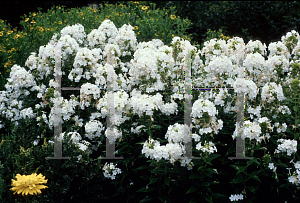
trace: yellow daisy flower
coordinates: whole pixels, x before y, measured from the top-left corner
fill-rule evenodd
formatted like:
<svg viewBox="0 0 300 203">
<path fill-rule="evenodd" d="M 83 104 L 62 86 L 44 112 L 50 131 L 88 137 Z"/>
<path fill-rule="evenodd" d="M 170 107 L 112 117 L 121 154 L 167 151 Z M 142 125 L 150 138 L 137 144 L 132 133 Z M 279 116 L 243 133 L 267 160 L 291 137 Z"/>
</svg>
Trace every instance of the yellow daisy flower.
<svg viewBox="0 0 300 203">
<path fill-rule="evenodd" d="M 171 15 L 170 17 L 173 21 L 176 17 L 175 15 Z"/>
<path fill-rule="evenodd" d="M 142 9 L 143 10 L 147 10 L 149 8 L 147 6 L 143 6 Z"/>
<path fill-rule="evenodd" d="M 27 22 L 29 19 L 30 18 L 25 18 L 25 22 Z"/>
<path fill-rule="evenodd" d="M 49 188 L 46 186 L 41 184 L 47 183 L 48 180 L 45 180 L 45 178 L 42 174 L 36 175 L 38 174 L 34 173 L 30 175 L 23 175 L 17 174 L 16 177 L 17 180 L 12 179 L 12 186 L 15 186 L 9 190 L 15 191 L 14 194 L 16 193 L 18 194 L 22 193 L 23 196 L 26 195 L 30 194 L 31 195 L 39 193 L 41 193 L 41 189 Z"/>
</svg>

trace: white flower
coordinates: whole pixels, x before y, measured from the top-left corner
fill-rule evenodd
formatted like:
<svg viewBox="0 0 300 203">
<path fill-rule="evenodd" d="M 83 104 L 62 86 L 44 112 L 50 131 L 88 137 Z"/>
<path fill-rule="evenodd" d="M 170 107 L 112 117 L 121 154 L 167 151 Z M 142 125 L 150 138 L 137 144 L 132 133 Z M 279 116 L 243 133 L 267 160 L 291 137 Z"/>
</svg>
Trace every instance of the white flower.
<svg viewBox="0 0 300 203">
<path fill-rule="evenodd" d="M 274 163 L 269 163 L 269 166 L 268 167 L 275 172 L 277 167 L 274 166 Z"/>
<path fill-rule="evenodd" d="M 117 164 L 115 165 L 112 163 L 109 164 L 106 162 L 102 170 L 104 171 L 103 174 L 105 175 L 103 176 L 111 179 L 114 180 L 117 174 L 121 174 L 122 172 L 120 171 L 122 170 L 116 167 L 117 165 Z"/>
<path fill-rule="evenodd" d="M 230 201 L 234 201 L 243 200 L 243 194 L 234 194 L 236 195 L 232 195 L 229 197 Z"/>
</svg>

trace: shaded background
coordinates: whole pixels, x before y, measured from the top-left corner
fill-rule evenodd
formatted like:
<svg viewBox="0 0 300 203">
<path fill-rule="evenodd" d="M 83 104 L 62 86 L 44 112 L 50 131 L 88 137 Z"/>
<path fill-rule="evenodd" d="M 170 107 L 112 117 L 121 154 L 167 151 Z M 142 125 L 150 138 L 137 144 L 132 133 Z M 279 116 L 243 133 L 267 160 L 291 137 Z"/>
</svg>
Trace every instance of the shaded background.
<svg viewBox="0 0 300 203">
<path fill-rule="evenodd" d="M 190 34 L 194 33 L 196 36 L 195 40 L 200 44 L 204 42 L 207 36 L 207 29 L 216 30 L 222 29 L 224 35 L 243 37 L 246 44 L 251 39 L 256 40 L 260 40 L 267 45 L 271 42 L 279 41 L 282 36 L 293 29 L 297 31 L 300 25 L 300 1 L 146 1 L 156 3 L 158 8 L 167 8 L 171 6 L 176 6 L 177 14 L 182 18 L 189 18 L 192 22 L 192 28 L 186 31 Z M 68 8 L 83 7 L 93 3 L 103 3 L 106 1 L 18 1 L 2 1 L 0 3 L 0 19 L 7 20 L 12 26 L 22 30 L 21 26 L 19 25 L 20 17 L 31 12 L 38 12 L 37 6 L 41 8 L 44 13 L 53 6 L 64 5 Z M 125 3 L 121 1 L 109 1 L 108 4 Z"/>
</svg>

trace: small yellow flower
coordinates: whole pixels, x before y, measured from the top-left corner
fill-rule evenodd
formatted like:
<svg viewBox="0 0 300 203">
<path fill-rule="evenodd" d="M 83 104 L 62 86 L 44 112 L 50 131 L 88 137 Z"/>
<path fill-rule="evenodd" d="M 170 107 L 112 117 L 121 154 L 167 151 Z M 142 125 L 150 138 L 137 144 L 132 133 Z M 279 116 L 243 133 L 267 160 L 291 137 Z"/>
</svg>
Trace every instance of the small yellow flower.
<svg viewBox="0 0 300 203">
<path fill-rule="evenodd" d="M 170 17 L 173 21 L 176 17 L 175 15 L 171 15 Z"/>
<path fill-rule="evenodd" d="M 157 36 L 159 35 L 155 33 L 155 36 Z"/>
<path fill-rule="evenodd" d="M 61 7 L 58 7 L 58 9 L 61 9 Z"/>
<path fill-rule="evenodd" d="M 136 33 L 139 35 L 140 35 L 140 32 Z"/>
<path fill-rule="evenodd" d="M 36 23 L 33 19 L 31 22 L 32 23 Z"/>
<path fill-rule="evenodd" d="M 6 33 L 9 35 L 14 32 L 11 30 Z"/>
<path fill-rule="evenodd" d="M 136 30 L 138 29 L 138 26 L 134 26 L 133 29 Z"/>
<path fill-rule="evenodd" d="M 174 34 L 172 34 L 172 37 L 174 37 Z"/>
<path fill-rule="evenodd" d="M 84 19 L 84 18 L 85 17 L 81 18 Z"/>
<path fill-rule="evenodd" d="M 16 39 L 21 36 L 18 34 L 16 34 L 13 39 Z"/>
<path fill-rule="evenodd" d="M 61 20 L 60 22 L 59 20 L 58 24 L 62 24 Z"/>
<path fill-rule="evenodd" d="M 142 9 L 143 10 L 147 10 L 149 8 L 147 6 L 143 6 Z"/>
<path fill-rule="evenodd" d="M 138 1 L 134 1 L 135 4 L 139 4 L 139 2 Z"/>
<path fill-rule="evenodd" d="M 96 8 L 95 10 L 94 8 L 93 12 L 97 12 Z"/>
<path fill-rule="evenodd" d="M 30 18 L 25 18 L 25 22 L 27 22 L 29 19 Z"/>
<path fill-rule="evenodd" d="M 43 32 L 44 29 L 41 27 L 39 29 L 40 32 Z"/>
<path fill-rule="evenodd" d="M 36 13 L 33 13 L 33 17 L 36 16 Z"/>
<path fill-rule="evenodd" d="M 3 31 L 1 31 L 0 34 L 0 36 L 3 36 Z"/>
<path fill-rule="evenodd" d="M 18 194 L 22 193 L 23 197 L 25 195 L 31 194 L 30 195 L 41 193 L 41 189 L 49 188 L 46 186 L 42 184 L 48 183 L 46 182 L 49 181 L 44 178 L 46 177 L 41 174 L 37 175 L 38 174 L 34 173 L 30 175 L 23 175 L 17 174 L 16 177 L 17 180 L 12 179 L 12 186 L 15 186 L 9 190 L 15 191 L 14 194 L 16 193 Z"/>
</svg>

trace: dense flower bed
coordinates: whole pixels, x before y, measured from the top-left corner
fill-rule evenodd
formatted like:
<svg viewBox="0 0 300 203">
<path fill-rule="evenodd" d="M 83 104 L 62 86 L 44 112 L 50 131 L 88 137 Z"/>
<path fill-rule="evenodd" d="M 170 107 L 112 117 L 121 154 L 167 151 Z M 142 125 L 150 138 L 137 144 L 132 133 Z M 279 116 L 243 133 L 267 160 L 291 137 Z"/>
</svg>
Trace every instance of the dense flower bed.
<svg viewBox="0 0 300 203">
<path fill-rule="evenodd" d="M 178 37 L 173 37 L 171 46 L 167 46 L 159 39 L 138 43 L 132 25 L 124 25 L 118 30 L 110 20 L 105 20 L 99 27 L 86 34 L 83 25 L 78 24 L 66 27 L 54 35 L 46 46 L 41 46 L 38 53 L 31 53 L 25 64 L 29 71 L 18 65 L 13 66 L 5 88 L 0 97 L 1 126 L 12 129 L 7 137 L 12 143 L 1 141 L 1 155 L 8 169 L 9 155 L 5 158 L 4 154 L 11 150 L 18 151 L 15 146 L 21 146 L 20 155 L 14 157 L 13 168 L 8 172 L 2 172 L 6 178 L 8 174 L 41 172 L 48 180 L 50 189 L 36 197 L 36 201 L 69 201 L 75 197 L 81 198 L 89 196 L 91 201 L 96 201 L 108 196 L 109 200 L 142 202 L 152 201 L 173 202 L 177 201 L 202 202 L 223 201 L 244 199 L 254 202 L 258 200 L 257 195 L 263 192 L 288 201 L 299 198 L 294 194 L 299 183 L 299 158 L 297 154 L 299 134 L 298 127 L 299 70 L 299 35 L 295 30 L 282 37 L 282 42 L 270 43 L 267 57 L 266 46 L 259 41 L 251 41 L 245 45 L 242 38 L 235 37 L 227 41 L 214 39 L 205 43 L 203 49 L 199 50 L 188 41 Z M 192 132 L 190 136 L 194 144 L 193 155 L 202 159 L 191 159 L 185 156 L 187 142 L 184 135 L 185 77 L 187 63 L 191 58 L 192 87 L 207 87 L 206 91 L 192 90 Z M 245 92 L 245 116 L 244 129 L 245 151 L 254 159 L 246 160 L 229 160 L 229 156 L 235 154 L 235 141 L 237 130 L 235 123 L 236 105 L 235 94 Z M 54 153 L 53 143 L 55 116 L 55 108 L 60 105 L 63 123 L 63 155 L 71 157 L 71 160 L 44 160 Z M 56 62 L 55 49 L 57 44 L 61 44 L 62 57 L 62 87 L 82 87 L 71 96 L 54 90 L 57 86 L 55 66 Z M 107 89 L 106 80 L 113 81 L 115 115 L 112 115 L 115 126 L 114 130 L 107 128 L 108 104 L 108 93 L 101 88 Z M 116 157 L 123 156 L 124 160 L 105 160 L 106 137 L 116 143 Z M 243 56 L 241 62 L 245 69 L 245 78 L 238 78 L 239 60 L 237 60 L 238 48 L 242 48 Z M 272 181 L 272 188 L 263 190 L 265 181 Z M 115 58 L 112 64 L 107 63 L 109 53 Z M 289 166 L 293 169 L 293 175 L 284 170 Z M 224 89 L 208 89 L 208 87 L 224 87 Z M 112 130 L 114 134 L 111 138 L 108 132 Z M 63 195 L 62 199 L 57 199 L 57 194 Z M 291 198 L 283 196 L 287 192 Z M 227 89 L 231 86 L 235 91 Z M 106 78 L 110 74 L 113 78 Z"/>
</svg>

